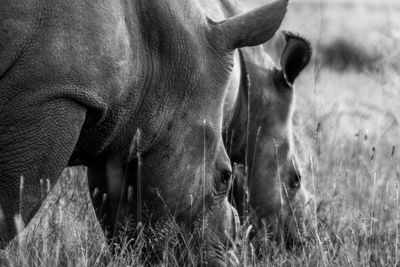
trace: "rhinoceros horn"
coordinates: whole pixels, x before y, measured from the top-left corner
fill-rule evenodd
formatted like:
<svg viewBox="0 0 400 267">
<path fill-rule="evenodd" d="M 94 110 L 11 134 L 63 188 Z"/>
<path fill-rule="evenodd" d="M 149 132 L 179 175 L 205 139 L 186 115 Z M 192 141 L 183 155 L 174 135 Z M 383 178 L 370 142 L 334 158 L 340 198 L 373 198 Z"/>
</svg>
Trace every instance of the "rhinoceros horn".
<svg viewBox="0 0 400 267">
<path fill-rule="evenodd" d="M 259 45 L 267 41 L 272 37 L 279 27 L 286 13 L 288 2 L 288 0 L 278 0 L 274 2 L 263 6 L 252 11 L 231 17 L 212 26 L 212 36 L 222 41 L 224 47 L 231 50 L 242 47 Z"/>
</svg>

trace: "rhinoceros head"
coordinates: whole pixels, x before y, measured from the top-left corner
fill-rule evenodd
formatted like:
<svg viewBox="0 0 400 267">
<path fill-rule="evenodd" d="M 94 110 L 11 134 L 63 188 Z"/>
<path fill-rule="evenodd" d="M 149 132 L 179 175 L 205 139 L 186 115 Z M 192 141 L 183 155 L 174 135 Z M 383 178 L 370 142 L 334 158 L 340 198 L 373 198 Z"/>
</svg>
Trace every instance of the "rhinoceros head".
<svg viewBox="0 0 400 267">
<path fill-rule="evenodd" d="M 223 246 L 235 239 L 234 233 L 237 229 L 235 211 L 227 200 L 227 193 L 231 184 L 231 165 L 222 140 L 222 108 L 227 86 L 232 73 L 234 49 L 262 44 L 272 36 L 280 25 L 286 11 L 287 1 L 278 1 L 250 12 L 230 18 L 221 22 L 214 22 L 204 18 L 199 18 L 200 24 L 205 23 L 198 29 L 183 32 L 176 40 L 182 48 L 171 60 L 171 65 L 167 66 L 171 78 L 160 82 L 163 86 L 167 86 L 170 96 L 179 100 L 162 103 L 167 107 L 171 106 L 163 115 L 164 127 L 161 135 L 142 156 L 143 172 L 143 196 L 147 206 L 154 215 L 160 216 L 168 212 L 193 231 L 194 225 L 200 225 L 202 240 L 211 244 L 210 250 Z M 219 253 L 210 252 L 210 259 Z"/>
<path fill-rule="evenodd" d="M 299 165 L 294 146 L 292 127 L 292 121 L 295 98 L 293 84 L 300 73 L 309 63 L 311 56 L 311 46 L 304 38 L 289 32 L 284 32 L 286 45 L 281 57 L 281 69 L 266 67 L 261 64 L 270 64 L 270 59 L 260 59 L 256 65 L 253 61 L 247 61 L 247 68 L 250 78 L 250 89 L 258 93 L 249 93 L 250 97 L 249 148 L 247 157 L 248 161 L 248 170 L 247 174 L 249 195 L 249 203 L 254 212 L 259 237 L 265 237 L 264 229 L 274 229 L 275 238 L 282 240 L 282 232 L 287 238 L 290 231 L 297 233 L 300 226 L 296 219 L 302 216 L 302 210 L 311 198 L 309 193 L 305 189 L 302 180 L 301 169 Z M 286 230 L 276 232 L 275 230 Z"/>
</svg>

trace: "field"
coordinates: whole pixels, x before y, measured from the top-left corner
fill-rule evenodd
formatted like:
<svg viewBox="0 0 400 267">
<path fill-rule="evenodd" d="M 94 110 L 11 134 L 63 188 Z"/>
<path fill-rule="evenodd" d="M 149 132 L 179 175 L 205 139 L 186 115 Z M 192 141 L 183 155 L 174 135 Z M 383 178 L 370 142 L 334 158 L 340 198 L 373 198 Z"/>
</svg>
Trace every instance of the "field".
<svg viewBox="0 0 400 267">
<path fill-rule="evenodd" d="M 295 31 L 310 40 L 314 50 L 313 60 L 296 83 L 296 110 L 294 120 L 297 148 L 303 167 L 304 185 L 316 196 L 317 202 L 314 226 L 308 229 L 307 240 L 303 246 L 288 251 L 270 243 L 270 256 L 258 261 L 251 253 L 242 253 L 240 260 L 247 265 L 296 266 L 397 266 L 400 260 L 399 222 L 400 172 L 400 92 L 400 4 L 395 1 L 327 1 L 305 1 L 292 1 L 282 29 Z M 103 266 L 105 261 L 110 266 L 137 266 L 141 260 L 137 252 L 123 248 L 114 255 L 110 254 L 91 207 L 84 177 L 86 171 L 82 168 L 66 170 L 27 230 L 23 231 L 8 249 L 1 252 L 6 259 L 4 263 L 13 266 Z M 278 34 L 265 48 L 278 63 L 282 46 L 282 37 Z M 174 265 L 174 259 L 167 253 L 163 262 L 167 265 Z M 261 4 L 260 0 L 244 1 L 248 8 Z"/>
</svg>

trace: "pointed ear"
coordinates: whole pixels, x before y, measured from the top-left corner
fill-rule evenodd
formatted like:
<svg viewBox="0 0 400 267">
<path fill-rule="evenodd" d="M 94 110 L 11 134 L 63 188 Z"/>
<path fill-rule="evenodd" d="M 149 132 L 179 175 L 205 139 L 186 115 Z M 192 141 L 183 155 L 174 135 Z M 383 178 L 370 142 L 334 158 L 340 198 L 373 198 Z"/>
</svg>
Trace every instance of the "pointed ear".
<svg viewBox="0 0 400 267">
<path fill-rule="evenodd" d="M 305 39 L 297 35 L 290 32 L 284 31 L 283 33 L 284 37 L 285 35 L 286 45 L 283 52 L 281 58 L 281 65 L 283 74 L 288 84 L 292 85 L 295 80 L 300 73 L 308 64 L 311 58 L 312 53 L 312 49 L 310 43 Z"/>
<path fill-rule="evenodd" d="M 226 49 L 231 50 L 247 46 L 254 46 L 259 45 L 267 41 L 272 37 L 279 27 L 286 13 L 288 2 L 288 0 L 278 0 L 270 4 L 265 5 L 252 11 L 232 17 L 221 22 L 211 26 L 211 40 L 218 40 L 222 41 L 222 44 Z"/>
</svg>

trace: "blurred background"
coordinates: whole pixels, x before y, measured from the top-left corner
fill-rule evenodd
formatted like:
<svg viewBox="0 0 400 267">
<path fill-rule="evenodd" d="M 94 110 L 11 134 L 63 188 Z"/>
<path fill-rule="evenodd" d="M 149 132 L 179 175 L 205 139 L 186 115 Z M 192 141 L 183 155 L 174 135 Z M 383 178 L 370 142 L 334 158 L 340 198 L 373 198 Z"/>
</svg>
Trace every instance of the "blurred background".
<svg viewBox="0 0 400 267">
<path fill-rule="evenodd" d="M 345 131 L 353 132 L 362 128 L 370 133 L 379 134 L 387 130 L 388 123 L 395 121 L 396 111 L 398 107 L 396 95 L 399 83 L 400 51 L 400 1 L 336 0 L 294 0 L 290 2 L 288 12 L 281 29 L 296 32 L 306 38 L 311 42 L 314 52 L 313 62 L 309 66 L 307 72 L 302 74 L 297 83 L 298 107 L 302 108 L 302 100 L 313 98 L 317 115 L 328 115 L 337 112 L 342 115 L 339 121 L 335 121 L 333 125 L 326 121 L 324 125 L 328 127 L 341 128 Z M 270 53 L 275 62 L 279 63 L 279 57 L 284 45 L 283 37 L 279 33 L 266 46 L 265 50 Z M 264 4 L 267 1 L 253 0 L 241 0 L 243 6 L 248 9 Z"/>
</svg>

